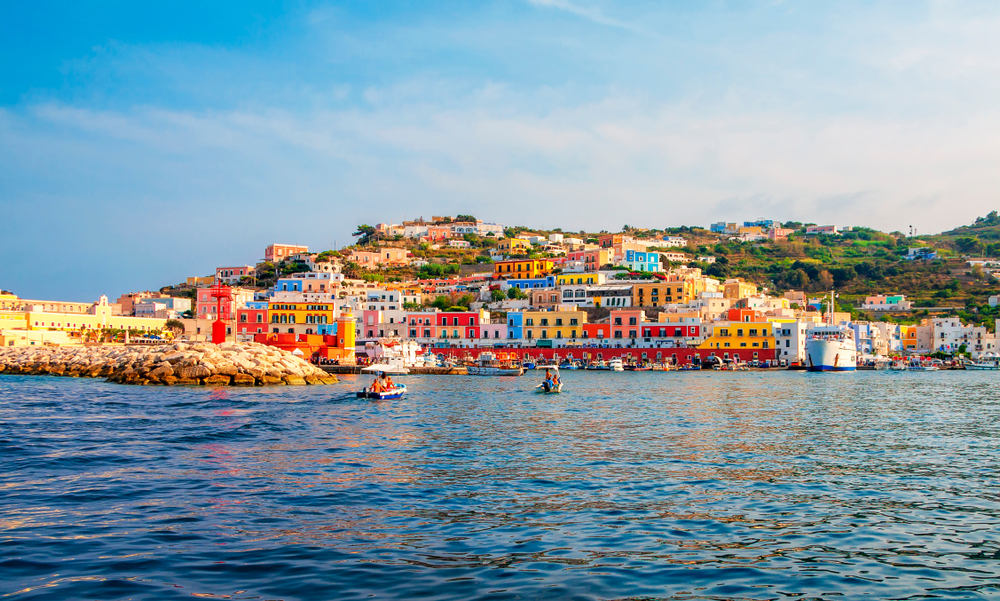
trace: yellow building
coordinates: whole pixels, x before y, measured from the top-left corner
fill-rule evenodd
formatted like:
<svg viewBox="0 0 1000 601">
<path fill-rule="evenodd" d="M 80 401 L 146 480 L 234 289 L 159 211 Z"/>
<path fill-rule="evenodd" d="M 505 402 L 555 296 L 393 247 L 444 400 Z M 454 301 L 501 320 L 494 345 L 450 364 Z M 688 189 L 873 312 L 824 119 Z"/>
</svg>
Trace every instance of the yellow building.
<svg viewBox="0 0 1000 601">
<path fill-rule="evenodd" d="M 145 333 L 164 330 L 166 319 L 122 316 L 118 314 L 118 305 L 109 304 L 106 296 L 102 296 L 99 302 L 90 304 L 87 313 L 74 312 L 77 306 L 84 303 L 67 303 L 27 304 L 20 310 L 0 311 L 0 329 L 4 330 L 4 344 L 11 344 L 11 341 L 23 340 L 53 344 L 63 344 L 80 341 L 86 333 L 112 329 L 119 330 L 128 330 L 138 333 Z M 55 306 L 72 305 L 69 312 L 42 310 L 44 306 Z M 41 331 L 50 335 L 40 336 Z"/>
<path fill-rule="evenodd" d="M 215 281 L 215 276 L 209 276 L 205 277 L 186 277 L 186 284 L 190 286 L 200 287 L 201 286 L 209 286 L 214 285 Z"/>
<path fill-rule="evenodd" d="M 511 278 L 526 279 L 542 277 L 550 274 L 554 268 L 554 262 L 550 259 L 537 259 L 535 260 L 508 260 L 495 263 L 494 278 Z"/>
<path fill-rule="evenodd" d="M 728 322 L 713 326 L 713 334 L 697 348 L 706 350 L 774 349 L 774 330 L 775 324 L 767 322 Z"/>
<path fill-rule="evenodd" d="M 697 297 L 696 282 L 685 280 L 663 281 L 658 279 L 647 283 L 637 283 L 633 285 L 632 296 L 632 307 L 656 307 L 666 304 L 685 303 Z"/>
<path fill-rule="evenodd" d="M 757 286 L 750 282 L 746 282 L 737 278 L 724 281 L 726 282 L 723 285 L 723 298 L 736 299 L 746 298 L 757 294 Z"/>
<path fill-rule="evenodd" d="M 548 340 L 577 339 L 583 336 L 583 324 L 587 323 L 587 312 L 572 309 L 570 310 L 540 311 L 524 311 L 523 316 L 523 340 Z"/>
<path fill-rule="evenodd" d="M 907 351 L 914 351 L 918 349 L 917 325 L 900 325 L 900 336 L 903 349 Z"/>
<path fill-rule="evenodd" d="M 531 244 L 528 240 L 519 238 L 504 238 L 499 241 L 497 248 L 499 251 L 509 254 L 527 254 L 527 250 L 531 248 Z"/>
<path fill-rule="evenodd" d="M 556 275 L 556 285 L 581 285 L 586 284 L 601 285 L 606 283 L 606 276 L 601 273 L 588 272 L 590 273 L 564 273 Z"/>
<path fill-rule="evenodd" d="M 285 300 L 272 300 L 268 304 L 267 320 L 273 331 L 275 327 L 279 328 L 279 333 L 286 333 L 288 326 L 305 325 L 301 333 L 318 333 L 320 328 L 311 326 L 334 324 L 334 315 L 335 305 L 331 302 L 293 302 Z M 313 330 L 308 332 L 303 330 Z"/>
</svg>

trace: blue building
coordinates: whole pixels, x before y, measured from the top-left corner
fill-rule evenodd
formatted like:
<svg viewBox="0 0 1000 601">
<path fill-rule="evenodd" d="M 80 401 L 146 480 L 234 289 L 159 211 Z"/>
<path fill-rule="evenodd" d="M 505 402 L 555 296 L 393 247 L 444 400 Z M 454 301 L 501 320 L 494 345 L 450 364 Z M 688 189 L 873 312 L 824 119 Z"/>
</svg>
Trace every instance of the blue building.
<svg viewBox="0 0 1000 601">
<path fill-rule="evenodd" d="M 655 272 L 660 271 L 660 253 L 651 251 L 641 251 L 627 250 L 624 258 L 623 265 L 632 271 Z"/>
<path fill-rule="evenodd" d="M 507 312 L 508 339 L 521 340 L 523 337 L 523 313 L 519 312 Z"/>
<path fill-rule="evenodd" d="M 303 280 L 298 278 L 279 278 L 276 282 L 274 288 L 274 292 L 303 292 Z"/>
<path fill-rule="evenodd" d="M 511 287 L 515 287 L 524 290 L 539 288 L 540 289 L 555 287 L 556 283 L 555 284 L 556 278 L 552 275 L 539 278 L 507 279 L 506 282 Z"/>
<path fill-rule="evenodd" d="M 775 229 L 773 228 L 778 224 L 773 220 L 759 219 L 755 221 L 748 221 L 744 222 L 744 227 L 760 227 L 765 230 Z"/>
<path fill-rule="evenodd" d="M 714 223 L 710 225 L 710 231 L 714 233 L 724 233 L 727 227 L 727 222 L 717 222 L 719 223 Z"/>
</svg>

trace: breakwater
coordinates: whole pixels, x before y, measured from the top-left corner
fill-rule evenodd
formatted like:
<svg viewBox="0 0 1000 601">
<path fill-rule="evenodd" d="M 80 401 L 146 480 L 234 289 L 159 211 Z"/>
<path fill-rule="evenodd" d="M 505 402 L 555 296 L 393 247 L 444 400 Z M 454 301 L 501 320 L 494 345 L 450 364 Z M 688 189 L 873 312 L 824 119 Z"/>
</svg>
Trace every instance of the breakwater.
<svg viewBox="0 0 1000 601">
<path fill-rule="evenodd" d="M 200 385 L 223 386 L 305 385 L 332 384 L 338 382 L 337 378 L 289 352 L 262 344 L 229 342 L 221 344 L 182 342 L 152 347 L 135 345 L 123 346 L 12 347 L 0 349 L 0 374 L 45 375 L 104 378 L 111 382 L 138 385 Z"/>
</svg>

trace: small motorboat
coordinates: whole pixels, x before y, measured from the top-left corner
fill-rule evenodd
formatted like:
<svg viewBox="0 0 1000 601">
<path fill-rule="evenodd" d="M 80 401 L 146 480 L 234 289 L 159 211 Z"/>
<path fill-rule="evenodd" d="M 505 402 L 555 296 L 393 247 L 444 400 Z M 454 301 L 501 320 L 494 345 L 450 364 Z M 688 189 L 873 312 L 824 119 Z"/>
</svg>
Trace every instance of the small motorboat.
<svg viewBox="0 0 1000 601">
<path fill-rule="evenodd" d="M 363 398 L 381 400 L 393 400 L 402 398 L 405 394 L 407 390 L 406 385 L 398 384 L 391 390 L 380 392 L 372 392 L 368 387 L 357 393 L 357 398 Z"/>
<path fill-rule="evenodd" d="M 608 362 L 608 367 L 611 371 L 620 372 L 625 372 L 623 361 L 619 358 L 615 357 Z"/>
</svg>

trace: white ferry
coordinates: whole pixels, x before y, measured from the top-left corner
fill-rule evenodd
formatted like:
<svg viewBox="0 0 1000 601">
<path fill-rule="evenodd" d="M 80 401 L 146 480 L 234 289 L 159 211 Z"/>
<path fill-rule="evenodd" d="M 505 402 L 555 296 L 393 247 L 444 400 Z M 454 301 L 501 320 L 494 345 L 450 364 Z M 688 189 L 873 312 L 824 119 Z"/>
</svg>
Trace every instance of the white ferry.
<svg viewBox="0 0 1000 601">
<path fill-rule="evenodd" d="M 846 325 L 833 325 L 833 300 L 835 296 L 831 292 L 831 302 L 826 325 L 816 327 L 811 330 L 805 344 L 808 371 L 857 371 L 857 350 L 853 328 Z"/>
</svg>

